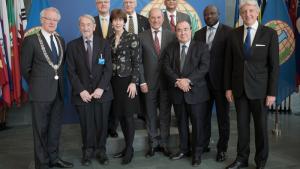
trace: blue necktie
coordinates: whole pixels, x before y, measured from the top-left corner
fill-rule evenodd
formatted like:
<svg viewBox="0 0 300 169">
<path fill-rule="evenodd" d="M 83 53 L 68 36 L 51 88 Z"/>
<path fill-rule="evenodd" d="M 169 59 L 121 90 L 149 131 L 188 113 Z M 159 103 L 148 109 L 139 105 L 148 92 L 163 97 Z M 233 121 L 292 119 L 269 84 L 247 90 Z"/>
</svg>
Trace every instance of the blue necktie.
<svg viewBox="0 0 300 169">
<path fill-rule="evenodd" d="M 58 62 L 58 57 L 57 50 L 54 43 L 53 39 L 53 35 L 50 36 L 50 40 L 52 55 L 52 62 L 55 64 L 59 63 Z"/>
<path fill-rule="evenodd" d="M 250 30 L 251 32 L 251 27 L 247 27 L 247 33 L 244 44 L 243 45 L 245 57 L 245 59 L 249 59 L 249 58 L 251 55 L 251 35 Z"/>
</svg>

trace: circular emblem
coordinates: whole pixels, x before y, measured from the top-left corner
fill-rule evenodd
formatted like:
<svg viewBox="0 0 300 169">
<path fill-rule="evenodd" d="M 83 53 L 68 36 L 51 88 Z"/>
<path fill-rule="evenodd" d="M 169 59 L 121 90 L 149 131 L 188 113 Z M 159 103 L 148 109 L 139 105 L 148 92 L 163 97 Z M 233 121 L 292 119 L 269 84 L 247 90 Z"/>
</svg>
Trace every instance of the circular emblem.
<svg viewBox="0 0 300 169">
<path fill-rule="evenodd" d="M 189 4 L 184 0 L 177 0 L 177 9 L 180 13 L 181 12 L 185 13 L 189 15 L 191 20 L 192 31 L 193 33 L 195 32 L 202 27 L 202 24 L 200 19 L 195 9 Z M 152 0 L 151 2 L 142 9 L 140 13 L 145 16 L 148 17 L 148 14 L 152 7 L 153 8 L 159 8 L 163 10 L 164 12 L 166 9 L 166 8 L 164 4 L 164 0 Z"/>
<path fill-rule="evenodd" d="M 280 64 L 282 64 L 286 62 L 294 52 L 295 50 L 295 40 L 293 31 L 290 26 L 286 23 L 280 20 L 272 20 L 265 24 L 267 26 L 277 31 L 279 44 L 279 58 Z"/>
</svg>

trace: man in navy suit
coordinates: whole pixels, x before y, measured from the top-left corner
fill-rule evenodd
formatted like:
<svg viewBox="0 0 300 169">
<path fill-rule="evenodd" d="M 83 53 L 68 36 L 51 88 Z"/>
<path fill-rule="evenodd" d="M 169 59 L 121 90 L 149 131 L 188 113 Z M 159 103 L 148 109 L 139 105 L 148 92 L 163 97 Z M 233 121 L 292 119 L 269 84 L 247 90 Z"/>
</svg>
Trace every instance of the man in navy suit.
<svg viewBox="0 0 300 169">
<path fill-rule="evenodd" d="M 82 150 L 83 155 L 81 163 L 86 166 L 90 165 L 94 152 L 95 152 L 100 163 L 105 165 L 108 164 L 108 159 L 106 153 L 106 144 L 108 120 L 108 116 L 113 96 L 110 81 L 112 74 L 112 67 L 109 44 L 98 36 L 94 36 L 93 34 L 96 25 L 93 17 L 89 15 L 82 15 L 79 19 L 79 26 L 82 36 L 68 43 L 67 52 L 66 54 L 69 79 L 72 87 L 72 96 L 71 100 L 75 107 L 79 115 L 83 145 Z"/>
<path fill-rule="evenodd" d="M 110 18 L 109 14 L 110 6 L 110 0 L 96 0 L 96 6 L 98 11 L 98 15 L 94 17 L 96 25 L 96 27 L 94 33 L 95 35 L 101 37 L 99 38 L 107 39 L 112 35 L 113 31 L 112 27 L 110 23 Z"/>
<path fill-rule="evenodd" d="M 250 117 L 252 113 L 255 131 L 255 148 L 256 146 L 255 161 L 258 169 L 263 169 L 267 161 L 269 149 L 268 145 L 267 114 L 267 108 L 271 106 L 275 102 L 277 90 L 277 84 L 279 68 L 279 53 L 278 36 L 275 30 L 259 24 L 257 20 L 260 8 L 259 7 L 256 0 L 246 0 L 241 3 L 239 8 L 241 17 L 243 20 L 244 25 L 237 28 L 232 31 L 229 36 L 225 62 L 224 77 L 224 83 L 226 91 L 226 97 L 229 102 L 235 102 L 237 114 L 238 142 L 237 149 L 237 156 L 235 161 L 226 168 L 229 169 L 237 169 L 247 167 L 250 150 L 249 141 L 250 143 Z"/>
<path fill-rule="evenodd" d="M 216 107 L 216 111 L 218 123 L 219 135 L 219 139 L 217 145 L 217 154 L 216 161 L 224 161 L 226 158 L 226 153 L 228 145 L 230 124 L 229 121 L 229 104 L 225 97 L 224 82 L 224 65 L 225 51 L 226 43 L 228 35 L 231 30 L 230 27 L 219 22 L 219 12 L 217 6 L 210 5 L 205 8 L 203 13 L 206 26 L 201 29 L 195 33 L 194 39 L 205 43 L 209 46 L 210 52 L 210 65 L 209 72 L 206 76 L 211 97 L 208 103 L 208 111 L 206 115 L 205 122 L 206 122 L 204 134 L 204 145 L 203 152 L 210 152 L 209 144 L 211 135 L 211 122 L 212 110 L 215 102 Z"/>
</svg>

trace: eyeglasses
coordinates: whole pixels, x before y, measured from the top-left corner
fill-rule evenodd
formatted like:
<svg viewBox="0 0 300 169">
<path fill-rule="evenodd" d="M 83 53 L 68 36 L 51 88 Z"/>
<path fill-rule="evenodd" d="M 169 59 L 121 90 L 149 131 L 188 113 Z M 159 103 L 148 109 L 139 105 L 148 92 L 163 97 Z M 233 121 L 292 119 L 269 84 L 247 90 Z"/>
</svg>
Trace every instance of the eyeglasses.
<svg viewBox="0 0 300 169">
<path fill-rule="evenodd" d="M 60 20 L 58 19 L 57 19 L 46 17 L 41 17 L 44 19 L 48 21 L 52 21 L 57 22 Z"/>
</svg>

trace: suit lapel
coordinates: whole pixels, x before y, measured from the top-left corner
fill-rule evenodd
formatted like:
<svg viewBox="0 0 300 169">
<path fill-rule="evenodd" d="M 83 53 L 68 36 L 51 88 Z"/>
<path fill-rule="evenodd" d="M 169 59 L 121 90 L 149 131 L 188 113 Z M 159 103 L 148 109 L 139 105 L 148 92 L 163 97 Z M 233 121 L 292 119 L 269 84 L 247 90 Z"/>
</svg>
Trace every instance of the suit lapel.
<svg viewBox="0 0 300 169">
<path fill-rule="evenodd" d="M 170 21 L 167 15 L 167 12 L 164 12 L 164 21 L 166 28 L 170 30 L 171 29 L 170 25 Z"/>
<path fill-rule="evenodd" d="M 238 28 L 237 32 L 238 44 L 240 49 L 243 54 L 243 55 L 241 56 L 243 60 L 245 58 L 244 55 L 243 44 L 244 30 L 244 26 L 242 26 Z"/>
<path fill-rule="evenodd" d="M 217 39 L 220 35 L 221 29 L 222 29 L 222 25 L 220 22 L 219 25 L 216 31 L 212 44 L 211 49 L 213 48 L 215 43 L 216 43 Z"/>
<path fill-rule="evenodd" d="M 175 60 L 175 62 L 176 72 L 178 72 L 180 75 L 180 45 L 181 44 L 177 43 L 175 49 L 174 48 L 175 52 L 174 50 L 175 57 L 174 55 L 175 59 L 174 57 Z"/>
<path fill-rule="evenodd" d="M 261 34 L 261 30 L 262 26 L 260 25 L 259 25 L 255 34 L 255 36 L 252 43 L 251 47 L 251 51 L 255 48 L 252 48 L 256 45 L 254 44 L 257 44 L 257 42 L 260 38 Z"/>
<path fill-rule="evenodd" d="M 161 48 L 161 53 L 162 51 L 165 47 L 166 46 L 165 41 L 166 43 L 167 37 L 166 33 L 162 28 L 162 33 L 161 37 L 162 35 L 161 40 L 161 46 L 160 44 Z"/>
</svg>

